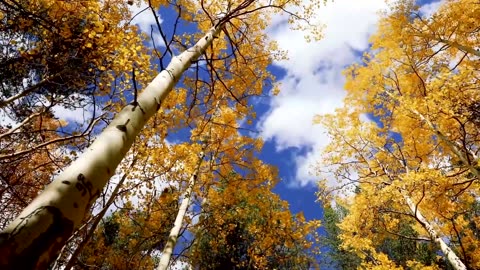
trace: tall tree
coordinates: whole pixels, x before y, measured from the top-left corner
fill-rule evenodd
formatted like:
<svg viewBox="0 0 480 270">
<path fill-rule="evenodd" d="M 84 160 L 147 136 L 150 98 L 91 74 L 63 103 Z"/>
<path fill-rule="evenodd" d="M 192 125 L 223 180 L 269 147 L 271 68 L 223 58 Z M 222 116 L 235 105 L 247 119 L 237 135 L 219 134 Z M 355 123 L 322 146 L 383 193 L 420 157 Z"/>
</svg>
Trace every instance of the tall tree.
<svg viewBox="0 0 480 270">
<path fill-rule="evenodd" d="M 344 109 L 331 124 L 331 135 L 335 138 L 329 149 L 329 158 L 327 162 L 333 167 L 331 171 L 340 182 L 340 186 L 347 185 L 355 185 L 357 189 L 348 205 L 349 213 L 341 223 L 340 228 L 344 231 L 340 237 L 344 245 L 356 251 L 357 255 L 368 265 L 392 265 L 407 266 L 408 261 L 415 262 L 415 256 L 410 257 L 407 261 L 398 260 L 390 250 L 379 248 L 379 244 L 390 238 L 408 239 L 417 242 L 415 246 L 431 241 L 437 244 L 439 250 L 443 252 L 454 269 L 466 269 L 463 262 L 458 258 L 458 252 L 452 250 L 453 241 L 446 242 L 443 238 L 449 236 L 448 231 L 443 231 L 446 221 L 445 216 L 460 214 L 462 210 L 451 207 L 451 197 L 447 194 L 442 193 L 442 189 L 451 184 L 453 176 L 441 176 L 441 171 L 430 168 L 413 157 L 408 146 L 407 141 L 403 141 L 403 148 L 399 147 L 399 143 L 389 136 L 385 128 L 378 128 L 375 123 L 362 123 L 356 113 L 350 115 Z M 460 201 L 468 200 L 468 196 L 461 196 L 457 193 L 462 189 L 449 186 L 452 191 L 457 194 Z M 415 237 L 405 229 L 412 223 L 419 236 Z M 457 181 L 462 179 L 457 175 Z M 388 257 L 384 252 L 390 253 Z"/>
<path fill-rule="evenodd" d="M 114 86 L 115 79 L 129 78 L 132 64 L 138 62 L 137 69 L 142 70 L 149 65 L 148 50 L 142 46 L 142 39 L 136 32 L 136 28 L 128 24 L 125 1 L 90 1 L 74 2 L 39 0 L 23 1 L 6 1 L 0 1 L 0 35 L 2 50 L 0 54 L 0 138 L 1 204 L 9 207 L 2 212 L 2 222 L 11 222 L 51 180 L 52 175 L 56 174 L 74 158 L 76 154 L 90 144 L 94 129 L 101 120 L 107 121 L 108 104 L 97 104 L 100 99 L 112 96 L 122 89 L 121 82 Z M 60 111 L 87 108 L 82 123 L 64 119 Z M 150 75 L 146 75 L 137 76 L 138 83 Z M 135 47 L 139 50 L 126 50 L 121 48 Z M 0 229 L 4 229 L 7 224 L 1 224 Z"/>
<path fill-rule="evenodd" d="M 326 160 L 340 185 L 353 186 L 350 192 L 349 213 L 340 227 L 345 231 L 342 237 L 343 244 L 357 250 L 369 266 L 382 263 L 392 265 L 392 258 L 378 253 L 374 245 L 388 234 L 420 243 L 426 240 L 436 242 L 454 269 L 476 268 L 478 263 L 474 258 L 478 239 L 473 240 L 471 226 L 463 219 L 474 212 L 472 206 L 478 197 L 478 172 L 477 168 L 478 130 L 475 117 L 478 83 L 478 63 L 476 54 L 469 49 L 457 45 L 476 46 L 469 41 L 478 39 L 478 21 L 466 17 L 478 15 L 478 5 L 470 1 L 447 1 L 432 17 L 425 17 L 411 1 L 399 1 L 380 23 L 379 30 L 372 38 L 372 53 L 364 55 L 364 64 L 355 65 L 346 70 L 347 82 L 345 86 L 347 90 L 346 107 L 324 120 L 334 141 L 326 151 Z M 412 223 L 418 236 L 410 237 L 401 232 L 405 224 Z M 468 33 L 468 38 L 464 40 L 457 33 Z M 422 265 L 412 260 L 407 267 Z M 359 194 L 351 193 L 356 188 Z"/>
<path fill-rule="evenodd" d="M 211 139 L 214 142 L 219 143 L 232 138 L 223 138 L 214 136 L 212 123 L 214 120 L 218 124 L 222 123 L 220 116 L 222 112 L 220 109 L 220 99 L 214 108 L 212 114 L 204 121 L 206 122 L 199 125 L 203 129 L 203 133 L 197 135 L 195 130 L 193 130 L 193 138 L 200 137 L 201 149 L 198 155 L 198 161 L 196 162 L 194 170 L 187 183 L 185 191 L 183 193 L 183 197 L 175 219 L 173 227 L 171 229 L 160 259 L 157 269 L 160 270 L 165 270 L 169 267 L 173 251 L 177 242 L 187 211 L 193 201 L 194 189 L 197 184 L 197 180 L 199 177 L 201 167 L 205 157 L 207 148 L 212 147 L 218 149 L 220 145 L 212 145 Z M 235 123 L 224 122 L 223 124 L 229 124 L 234 127 Z M 215 155 L 212 155 L 212 160 L 216 159 Z M 228 114 L 230 110 L 223 110 Z M 206 132 L 208 134 L 202 134 Z"/>
<path fill-rule="evenodd" d="M 206 78 L 210 79 L 210 87 L 204 87 L 208 82 L 198 85 L 201 80 L 194 77 L 183 81 L 186 86 L 193 86 L 193 107 L 200 100 L 206 104 L 212 96 L 211 88 L 228 93 L 231 105 L 241 112 L 248 112 L 247 97 L 260 94 L 264 83 L 272 78 L 266 69 L 276 50 L 275 44 L 268 41 L 263 30 L 267 27 L 268 11 L 288 13 L 293 21 L 308 20 L 317 4 L 312 2 L 302 8 L 301 13 L 288 12 L 287 8 L 301 5 L 296 1 L 276 1 L 267 3 L 249 0 L 239 2 L 223 2 L 201 3 L 186 1 L 173 3 L 181 11 L 181 17 L 187 21 L 194 17 L 202 34 L 196 34 L 173 40 L 182 40 L 184 51 L 180 54 L 171 58 L 170 64 L 139 94 L 135 91 L 133 102 L 122 109 L 96 139 L 94 143 L 53 181 L 0 235 L 0 265 L 5 269 L 32 268 L 45 269 L 75 229 L 79 227 L 83 219 L 122 159 L 129 150 L 135 139 L 147 122 L 160 108 L 168 95 L 187 69 L 200 60 L 206 63 Z M 166 3 L 152 1 L 153 10 Z M 192 46 L 187 46 L 192 43 L 192 39 L 198 41 Z M 167 47 L 171 55 L 174 47 Z M 195 113 L 195 108 L 191 108 L 188 113 Z M 96 32 L 88 31 L 92 36 L 96 36 Z M 313 34 L 316 38 L 318 34 L 314 28 Z M 133 88 L 137 87 L 134 79 Z M 84 47 L 90 47 L 88 42 Z"/>
<path fill-rule="evenodd" d="M 402 223 L 383 238 L 375 244 L 375 251 L 385 253 L 396 265 L 400 265 L 406 267 L 409 260 L 413 260 L 427 266 L 436 263 L 437 258 L 437 248 L 433 244 L 426 241 L 412 241 L 412 239 L 420 239 L 418 232 L 414 230 L 415 222 Z M 325 205 L 323 223 L 326 233 L 321 238 L 320 245 L 325 248 L 323 254 L 325 261 L 321 266 L 343 269 L 354 269 L 360 267 L 362 260 L 356 255 L 354 251 L 343 245 L 341 237 L 344 231 L 339 227 L 343 220 L 349 214 L 347 208 L 340 205 L 333 206 Z M 448 267 L 448 263 L 443 265 L 441 261 L 436 264 L 442 268 Z"/>
</svg>

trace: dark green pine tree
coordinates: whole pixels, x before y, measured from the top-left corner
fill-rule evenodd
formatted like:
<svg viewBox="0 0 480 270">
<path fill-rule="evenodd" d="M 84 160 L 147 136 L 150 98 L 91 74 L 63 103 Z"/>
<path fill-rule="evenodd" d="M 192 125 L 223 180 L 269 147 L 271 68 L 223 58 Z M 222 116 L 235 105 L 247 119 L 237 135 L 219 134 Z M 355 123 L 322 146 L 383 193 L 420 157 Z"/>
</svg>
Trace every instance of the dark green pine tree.
<svg viewBox="0 0 480 270">
<path fill-rule="evenodd" d="M 341 230 L 337 225 L 344 218 L 347 213 L 346 209 L 340 206 L 334 207 L 329 206 L 324 208 L 324 217 L 322 225 L 325 231 L 325 235 L 321 237 L 320 244 L 323 248 L 321 266 L 328 269 L 355 269 L 361 264 L 361 259 L 352 252 L 341 248 L 341 241 L 339 237 Z"/>
</svg>

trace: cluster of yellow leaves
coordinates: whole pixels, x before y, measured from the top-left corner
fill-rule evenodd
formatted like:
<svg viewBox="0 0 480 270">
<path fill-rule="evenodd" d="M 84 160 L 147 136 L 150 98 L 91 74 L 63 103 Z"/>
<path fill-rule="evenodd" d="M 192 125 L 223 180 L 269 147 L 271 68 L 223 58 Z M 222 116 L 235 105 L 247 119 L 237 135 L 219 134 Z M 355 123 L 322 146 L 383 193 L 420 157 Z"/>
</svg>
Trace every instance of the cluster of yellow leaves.
<svg viewBox="0 0 480 270">
<path fill-rule="evenodd" d="M 44 188 L 51 180 L 51 174 L 58 170 L 58 168 L 70 161 L 63 157 L 56 147 L 49 145 L 44 149 L 41 150 L 32 148 L 30 144 L 21 140 L 26 138 L 20 135 L 13 138 L 0 138 L 3 145 L 7 145 L 18 152 L 22 152 L 23 154 L 6 162 L 3 159 L 0 165 L 0 177 L 2 180 L 2 186 L 0 196 L 2 216 L 0 226 L 1 230 L 27 205 L 37 196 L 38 192 Z M 33 130 L 54 130 L 60 126 L 61 122 L 48 117 L 40 117 L 29 123 L 29 127 Z M 29 137 L 31 143 L 35 142 L 40 143 L 47 141 L 59 139 L 59 136 L 53 133 L 45 132 Z M 10 154 L 8 151 L 1 151 L 1 156 Z"/>
<path fill-rule="evenodd" d="M 155 252 L 161 251 L 168 237 L 169 230 L 172 226 L 178 207 L 178 193 L 173 189 L 167 188 L 162 191 L 160 196 L 154 196 L 150 194 L 145 198 L 146 208 L 141 208 L 133 209 L 131 204 L 124 205 L 126 210 L 120 210 L 104 220 L 103 224 L 97 230 L 92 240 L 84 249 L 79 259 L 80 263 L 89 265 L 102 266 L 112 269 L 145 269 L 155 267 L 154 257 L 149 255 Z"/>
<path fill-rule="evenodd" d="M 467 267 L 478 268 L 480 264 L 479 258 L 478 215 L 479 181 L 477 148 L 480 137 L 477 106 L 479 98 L 478 77 L 479 73 L 478 56 L 475 52 L 478 46 L 480 14 L 478 4 L 471 0 L 446 1 L 435 14 L 428 18 L 424 17 L 410 0 L 397 2 L 392 11 L 380 23 L 378 33 L 372 37 L 372 53 L 364 55 L 364 63 L 351 66 L 345 71 L 347 96 L 345 100 L 346 106 L 333 115 L 316 119 L 327 126 L 333 142 L 326 149 L 324 162 L 338 181 L 334 188 L 324 181 L 321 185 L 321 197 L 327 202 L 335 197 L 348 207 L 349 213 L 340 225 L 344 247 L 352 250 L 367 262 L 363 265 L 370 269 L 397 269 L 386 255 L 378 252 L 378 244 L 386 237 L 407 238 L 398 231 L 399 224 L 412 224 L 418 236 L 416 241 L 433 241 L 423 225 L 414 218 L 417 210 L 432 224 L 438 235 L 444 238 Z M 417 260 L 397 262 L 406 267 L 428 269 Z M 338 188 L 353 187 L 343 199 L 338 197 Z M 406 202 L 408 197 L 416 203 L 416 210 L 412 211 Z M 370 114 L 375 121 L 367 120 L 364 114 Z"/>
<path fill-rule="evenodd" d="M 199 223 L 195 229 L 197 239 L 192 252 L 192 258 L 194 265 L 225 268 L 240 267 L 251 267 L 255 269 L 272 269 L 278 267 L 293 267 L 293 269 L 304 267 L 313 261 L 312 253 L 307 252 L 317 240 L 316 230 L 320 225 L 318 221 L 305 221 L 303 214 L 292 215 L 288 210 L 288 204 L 273 193 L 263 179 L 252 179 L 246 180 L 235 173 L 230 173 L 227 177 L 209 189 L 208 195 L 202 206 L 203 210 Z"/>
<path fill-rule="evenodd" d="M 124 76 L 128 80 L 133 67 L 143 72 L 135 78 L 140 82 L 145 83 L 151 78 L 149 54 L 142 42 L 145 37 L 139 36 L 136 27 L 128 24 L 132 16 L 125 1 L 114 0 L 102 1 L 93 0 L 81 1 L 24 0 L 26 1 L 7 1 L 6 6 L 17 6 L 21 13 L 8 13 L 8 9 L 0 11 L 5 19 L 3 28 L 26 36 L 24 40 L 16 46 L 21 61 L 17 60 L 16 65 L 11 67 L 20 71 L 31 66 L 27 63 L 35 63 L 44 67 L 38 80 L 57 76 L 61 73 L 64 82 L 68 79 L 68 88 L 76 87 L 79 91 L 94 84 L 99 87 L 98 95 L 108 93 L 116 78 Z"/>
</svg>

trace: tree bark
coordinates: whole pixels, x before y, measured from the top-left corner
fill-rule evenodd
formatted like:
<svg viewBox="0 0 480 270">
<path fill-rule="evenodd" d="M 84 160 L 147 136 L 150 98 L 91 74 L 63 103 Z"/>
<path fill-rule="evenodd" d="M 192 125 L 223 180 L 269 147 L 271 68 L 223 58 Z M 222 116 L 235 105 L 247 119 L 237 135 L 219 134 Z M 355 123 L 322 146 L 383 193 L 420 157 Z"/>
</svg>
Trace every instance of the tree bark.
<svg viewBox="0 0 480 270">
<path fill-rule="evenodd" d="M 80 254 L 95 232 L 98 225 L 102 219 L 108 209 L 113 203 L 117 197 L 119 191 L 127 177 L 127 173 L 125 173 L 119 182 L 116 186 L 105 206 L 97 216 L 89 229 L 87 234 L 80 244 L 79 244 L 70 257 L 70 258 L 64 269 L 69 270 L 73 267 L 77 260 Z"/>
<path fill-rule="evenodd" d="M 450 41 L 445 39 L 439 38 L 434 38 L 437 40 L 440 42 L 441 42 L 455 48 L 466 53 L 467 53 L 480 57 L 480 51 L 475 49 L 474 48 L 462 45 L 455 41 Z"/>
<path fill-rule="evenodd" d="M 219 33 L 223 25 L 219 23 L 211 29 L 192 47 L 172 59 L 167 68 L 161 72 L 157 76 L 138 97 L 136 104 L 131 104 L 125 107 L 102 132 L 95 141 L 81 156 L 68 167 L 38 196 L 22 212 L 0 235 L 0 269 L 46 269 L 55 258 L 57 254 L 76 228 L 80 226 L 83 219 L 88 212 L 91 204 L 95 201 L 111 176 L 132 145 L 136 137 L 150 118 L 157 112 L 162 102 L 188 67 L 209 47 L 213 40 Z"/>
<path fill-rule="evenodd" d="M 406 195 L 402 191 L 402 194 L 406 200 L 407 204 L 417 220 L 427 231 L 432 239 L 439 245 L 441 250 L 447 258 L 447 259 L 455 270 L 466 270 L 467 268 L 460 259 L 445 242 L 437 233 L 434 228 L 421 213 L 415 204 L 410 197 Z"/>
<path fill-rule="evenodd" d="M 174 225 L 171 230 L 158 265 L 157 270 L 167 270 L 168 266 L 169 266 L 172 253 L 177 241 L 179 233 L 181 229 L 184 217 L 188 208 L 190 204 L 191 198 L 196 180 L 199 173 L 200 167 L 204 157 L 205 144 L 199 156 L 199 160 L 192 176 L 190 177 L 186 191 L 184 193 L 184 197 L 180 206 L 175 220 Z"/>
<path fill-rule="evenodd" d="M 428 233 L 430 237 L 433 241 L 439 245 L 440 249 L 444 254 L 447 258 L 447 259 L 455 270 L 466 270 L 467 268 L 460 259 L 455 253 L 445 242 L 438 234 L 435 229 L 422 214 L 418 208 L 418 204 L 415 204 L 411 198 L 406 192 L 404 188 L 398 188 L 398 190 L 405 200 L 410 210 L 416 219 Z M 381 165 L 380 161 L 377 158 L 377 161 L 382 168 L 385 173 L 390 179 L 394 178 L 388 171 L 385 167 Z M 404 166 L 407 174 L 410 172 L 408 166 L 399 160 L 400 164 Z M 399 179 L 403 182 L 401 178 Z"/>
</svg>

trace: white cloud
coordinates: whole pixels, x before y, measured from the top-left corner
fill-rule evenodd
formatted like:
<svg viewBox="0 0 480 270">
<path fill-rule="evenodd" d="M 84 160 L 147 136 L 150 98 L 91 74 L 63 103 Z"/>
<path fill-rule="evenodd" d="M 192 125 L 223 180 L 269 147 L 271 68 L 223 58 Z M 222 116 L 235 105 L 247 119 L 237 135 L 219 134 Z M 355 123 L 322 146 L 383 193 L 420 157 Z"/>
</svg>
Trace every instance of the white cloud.
<svg viewBox="0 0 480 270">
<path fill-rule="evenodd" d="M 282 23 L 282 19 L 275 19 L 277 23 L 270 28 L 268 33 L 271 39 L 276 40 L 281 48 L 288 50 L 289 60 L 274 63 L 285 70 L 287 74 L 281 81 L 281 93 L 270 101 L 270 109 L 260 121 L 261 136 L 266 140 L 275 140 L 278 151 L 290 147 L 307 147 L 312 150 L 303 155 L 296 155 L 294 159 L 297 167 L 296 180 L 290 185 L 303 186 L 314 182 L 319 179 L 313 175 L 313 167 L 321 158 L 321 150 L 329 141 L 322 126 L 312 124 L 313 117 L 317 114 L 333 113 L 336 108 L 342 106 L 345 93 L 343 89 L 344 80 L 341 73 L 344 68 L 360 59 L 360 52 L 367 50 L 369 45 L 368 38 L 375 31 L 378 18 L 378 12 L 387 8 L 387 4 L 382 0 L 359 1 L 353 0 L 338 0 L 320 8 L 318 14 L 319 22 L 325 24 L 324 37 L 320 42 L 306 43 L 301 32 L 292 32 L 286 24 Z"/>
<path fill-rule="evenodd" d="M 432 15 L 437 11 L 440 6 L 446 2 L 446 0 L 442 0 L 440 1 L 436 1 L 426 4 L 422 6 L 421 7 L 419 11 L 423 16 L 428 17 Z"/>
<path fill-rule="evenodd" d="M 158 30 L 157 23 L 153 13 L 146 3 L 142 1 L 140 5 L 133 5 L 129 8 L 131 12 L 134 17 L 130 24 L 137 25 L 141 32 L 142 32 L 154 39 L 156 46 L 166 46 Z M 157 11 L 158 20 L 161 25 L 163 20 Z M 152 41 L 149 41 L 149 45 L 153 46 Z M 153 26 L 153 32 L 151 31 Z"/>
<path fill-rule="evenodd" d="M 9 126 L 9 128 L 14 128 L 19 124 L 16 122 L 11 118 L 8 115 L 4 110 L 0 110 L 0 126 L 6 127 Z"/>
<path fill-rule="evenodd" d="M 152 12 L 146 3 L 142 1 L 140 5 L 133 5 L 129 8 L 131 12 L 134 17 L 132 21 L 131 20 L 131 24 L 137 25 L 140 29 L 142 31 L 146 33 L 150 33 L 151 25 L 156 25 L 156 22 Z M 159 16 L 159 22 L 162 23 L 163 21 Z"/>
<path fill-rule="evenodd" d="M 94 113 L 97 118 L 102 112 L 101 104 L 98 104 L 95 108 L 91 101 L 92 99 L 91 97 L 75 93 L 70 95 L 71 98 L 77 100 L 83 100 L 79 107 L 73 108 L 68 108 L 62 105 L 57 104 L 52 107 L 51 110 L 55 116 L 60 120 L 68 121 L 66 122 L 77 125 L 84 131 L 91 123 Z M 44 99 L 43 104 L 50 104 L 50 102 Z"/>
<path fill-rule="evenodd" d="M 87 108 L 80 108 L 70 109 L 59 105 L 52 106 L 52 110 L 54 114 L 58 119 L 76 123 L 88 125 L 89 121 L 93 115 L 93 106 L 87 106 Z"/>
</svg>

